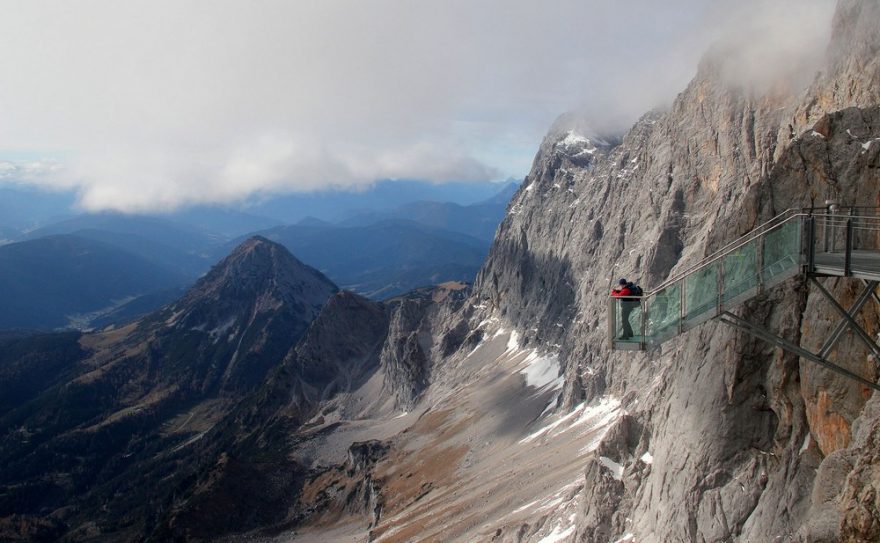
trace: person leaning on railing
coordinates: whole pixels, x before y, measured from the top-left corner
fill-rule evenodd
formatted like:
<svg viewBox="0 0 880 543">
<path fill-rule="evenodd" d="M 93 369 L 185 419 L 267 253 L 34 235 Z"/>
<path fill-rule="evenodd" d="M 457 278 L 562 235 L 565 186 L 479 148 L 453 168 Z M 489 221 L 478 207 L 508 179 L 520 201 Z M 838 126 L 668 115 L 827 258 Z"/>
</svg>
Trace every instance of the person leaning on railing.
<svg viewBox="0 0 880 543">
<path fill-rule="evenodd" d="M 622 334 L 618 339 L 625 340 L 632 338 L 633 332 L 629 319 L 632 312 L 635 308 L 639 306 L 639 300 L 638 296 L 642 293 L 637 292 L 638 287 L 624 278 L 620 278 L 617 286 L 610 292 L 612 297 L 621 299 L 620 305 L 621 309 L 622 327 Z"/>
</svg>

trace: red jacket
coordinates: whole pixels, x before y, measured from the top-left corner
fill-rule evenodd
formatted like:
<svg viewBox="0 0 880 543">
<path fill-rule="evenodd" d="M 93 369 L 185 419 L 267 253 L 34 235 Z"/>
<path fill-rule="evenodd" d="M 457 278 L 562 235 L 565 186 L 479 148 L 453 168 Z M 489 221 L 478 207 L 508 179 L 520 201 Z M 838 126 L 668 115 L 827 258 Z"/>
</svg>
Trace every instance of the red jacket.
<svg viewBox="0 0 880 543">
<path fill-rule="evenodd" d="M 632 294 L 630 289 L 626 287 L 621 288 L 623 289 L 617 290 L 612 290 L 611 292 L 611 296 L 614 297 L 628 297 Z"/>
</svg>

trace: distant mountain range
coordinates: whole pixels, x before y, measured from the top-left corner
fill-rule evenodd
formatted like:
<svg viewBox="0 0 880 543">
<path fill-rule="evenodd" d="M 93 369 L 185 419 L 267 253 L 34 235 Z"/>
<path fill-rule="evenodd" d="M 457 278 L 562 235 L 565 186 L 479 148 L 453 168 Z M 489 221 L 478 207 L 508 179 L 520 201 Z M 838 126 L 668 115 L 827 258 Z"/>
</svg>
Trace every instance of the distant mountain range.
<svg viewBox="0 0 880 543">
<path fill-rule="evenodd" d="M 478 183 L 453 183 L 437 184 L 421 181 L 397 180 L 393 181 L 386 180 L 377 182 L 361 191 L 330 190 L 311 193 L 303 193 L 275 196 L 262 201 L 251 202 L 240 209 L 244 212 L 274 219 L 285 224 L 292 224 L 310 216 L 329 222 L 338 223 L 358 214 L 373 212 L 389 212 L 414 202 L 448 202 L 466 206 L 485 201 L 494 197 L 508 185 L 488 182 Z"/>
<path fill-rule="evenodd" d="M 349 214 L 340 225 L 310 216 L 293 225 L 280 225 L 276 220 L 231 210 L 198 208 L 165 216 L 150 216 L 107 213 L 77 215 L 23 232 L 13 227 L 0 227 L 1 294 L 7 293 L 0 310 L 0 329 L 53 329 L 63 327 L 96 328 L 133 319 L 170 302 L 221 259 L 253 231 L 281 243 L 307 264 L 319 269 L 338 284 L 371 298 L 382 299 L 414 289 L 451 280 L 472 282 L 487 253 L 491 238 L 517 185 L 511 184 L 490 198 L 466 205 L 452 202 L 415 201 L 389 209 L 375 209 Z M 418 192 L 419 186 L 403 184 L 402 193 Z M 386 194 L 389 188 L 381 184 L 375 194 Z M 46 209 L 58 212 L 56 201 Z M 18 194 L 18 201 L 23 204 L 29 200 Z M 375 196 L 355 196 L 367 201 Z"/>
<path fill-rule="evenodd" d="M 505 213 L 507 204 L 518 188 L 518 184 L 510 183 L 503 190 L 487 200 L 468 205 L 462 205 L 451 202 L 419 201 L 405 204 L 389 211 L 375 211 L 358 213 L 343 220 L 338 224 L 344 226 L 363 226 L 390 219 L 403 219 L 440 229 L 461 233 L 490 242 L 494 238 L 495 232 Z"/>
<path fill-rule="evenodd" d="M 491 182 L 434 184 L 429 182 L 409 180 L 382 180 L 360 190 L 327 190 L 309 193 L 261 195 L 243 203 L 215 206 L 194 206 L 167 213 L 160 213 L 153 216 L 203 230 L 220 234 L 230 238 L 281 224 L 292 224 L 311 216 L 330 222 L 338 222 L 357 214 L 375 211 L 390 211 L 401 206 L 420 201 L 448 202 L 466 206 L 490 199 L 501 191 L 505 185 Z M 76 207 L 76 193 L 61 191 L 46 191 L 14 183 L 0 184 L 0 227 L 26 232 L 65 220 L 83 214 Z"/>
<path fill-rule="evenodd" d="M 472 282 L 488 251 L 489 242 L 455 232 L 428 227 L 412 221 L 400 220 L 385 220 L 374 224 L 352 227 L 343 227 L 313 221 L 261 231 L 260 235 L 282 244 L 299 258 L 320 270 L 342 287 L 374 299 L 381 299 L 400 294 L 412 289 L 452 280 Z"/>
<path fill-rule="evenodd" d="M 187 283 L 190 278 L 165 268 L 146 258 L 100 241 L 69 235 L 51 235 L 46 237 L 0 246 L 0 328 L 28 328 L 49 329 L 63 327 L 88 325 L 91 320 L 112 309 L 143 294 L 165 290 Z"/>
<path fill-rule="evenodd" d="M 72 235 L 105 243 L 141 257 L 162 267 L 193 280 L 202 274 L 216 261 L 210 249 L 226 241 L 224 236 L 158 217 L 106 213 L 78 216 L 34 230 L 26 234 L 26 239 L 32 240 L 53 235 Z"/>
</svg>

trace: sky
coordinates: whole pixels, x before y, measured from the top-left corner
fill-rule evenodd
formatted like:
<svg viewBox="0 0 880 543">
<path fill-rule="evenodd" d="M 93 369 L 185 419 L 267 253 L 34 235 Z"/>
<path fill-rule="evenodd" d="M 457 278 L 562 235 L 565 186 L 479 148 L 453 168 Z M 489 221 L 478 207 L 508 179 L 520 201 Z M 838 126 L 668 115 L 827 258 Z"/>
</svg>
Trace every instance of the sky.
<svg viewBox="0 0 880 543">
<path fill-rule="evenodd" d="M 329 189 L 358 190 L 379 179 L 418 179 L 441 183 L 523 178 L 543 136 L 558 114 L 578 110 L 597 131 L 621 133 L 647 110 L 668 105 L 694 75 L 700 57 L 712 43 L 726 43 L 731 77 L 738 81 L 773 77 L 781 66 L 798 66 L 810 74 L 827 41 L 834 4 L 831 0 L 630 0 L 615 2 L 592 0 L 388 0 L 204 1 L 0 0 L 0 184 L 14 182 L 75 191 L 82 209 L 148 212 L 196 204 L 231 203 L 257 195 Z"/>
</svg>

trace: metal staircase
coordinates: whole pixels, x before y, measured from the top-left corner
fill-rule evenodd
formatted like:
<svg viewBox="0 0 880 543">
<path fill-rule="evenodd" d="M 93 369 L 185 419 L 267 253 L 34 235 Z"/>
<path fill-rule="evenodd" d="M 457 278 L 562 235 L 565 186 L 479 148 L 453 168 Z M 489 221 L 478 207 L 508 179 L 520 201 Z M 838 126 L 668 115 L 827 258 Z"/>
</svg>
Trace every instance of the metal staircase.
<svg viewBox="0 0 880 543">
<path fill-rule="evenodd" d="M 880 346 L 859 326 L 854 317 L 872 297 L 880 304 L 877 288 L 880 277 L 880 209 L 863 207 L 792 209 L 786 211 L 639 298 L 610 298 L 608 334 L 614 350 L 645 350 L 653 348 L 711 319 L 717 319 L 880 391 L 880 386 L 848 371 L 827 359 L 835 344 L 847 329 L 853 330 L 880 362 Z M 807 277 L 828 300 L 841 317 L 841 321 L 818 353 L 812 353 L 778 336 L 731 313 L 732 309 L 795 276 Z M 853 278 L 864 282 L 864 290 L 847 312 L 816 279 L 828 276 Z M 623 317 L 628 319 L 633 336 L 624 337 Z"/>
</svg>

